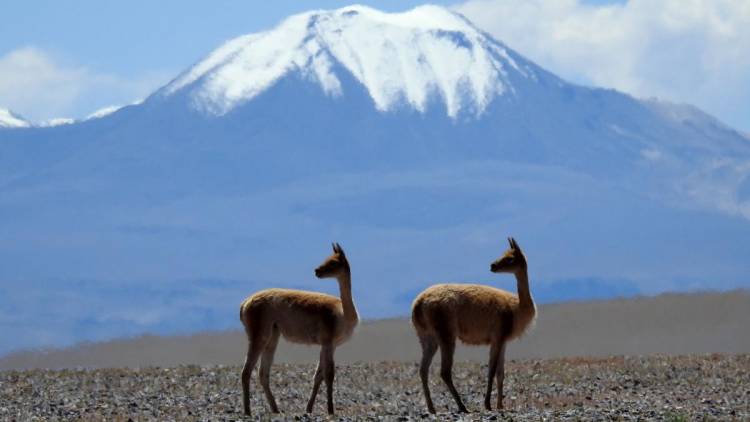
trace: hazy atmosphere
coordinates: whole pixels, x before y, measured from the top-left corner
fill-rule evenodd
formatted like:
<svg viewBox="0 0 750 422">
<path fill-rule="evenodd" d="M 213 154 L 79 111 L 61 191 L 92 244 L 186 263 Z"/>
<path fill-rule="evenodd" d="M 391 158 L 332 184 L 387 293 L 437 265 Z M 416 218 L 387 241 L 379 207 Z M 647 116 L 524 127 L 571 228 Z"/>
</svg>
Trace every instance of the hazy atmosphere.
<svg viewBox="0 0 750 422">
<path fill-rule="evenodd" d="M 498 411 L 515 420 L 718 420 L 750 418 L 750 335 L 750 25 L 750 3 L 742 0 L 519 0 L 315 2 L 60 2 L 41 0 L 5 4 L 0 21 L 0 419 L 211 420 L 278 412 L 336 414 L 346 418 L 460 420 L 466 411 L 492 420 Z"/>
<path fill-rule="evenodd" d="M 477 282 L 513 290 L 513 277 L 489 274 L 488 265 L 504 251 L 506 235 L 516 236 L 528 256 L 534 296 L 539 304 L 679 292 L 748 288 L 750 215 L 749 77 L 750 13 L 745 2 L 560 1 L 545 2 L 479 1 L 415 7 L 417 3 L 381 2 L 347 11 L 345 3 L 210 4 L 164 2 L 121 5 L 45 2 L 11 3 L 0 24 L 0 280 L 0 353 L 132 336 L 238 329 L 237 306 L 250 293 L 271 286 L 338 292 L 334 282 L 315 280 L 312 270 L 327 255 L 330 241 L 342 242 L 353 265 L 353 289 L 362 318 L 406 317 L 415 294 L 436 281 Z"/>
</svg>

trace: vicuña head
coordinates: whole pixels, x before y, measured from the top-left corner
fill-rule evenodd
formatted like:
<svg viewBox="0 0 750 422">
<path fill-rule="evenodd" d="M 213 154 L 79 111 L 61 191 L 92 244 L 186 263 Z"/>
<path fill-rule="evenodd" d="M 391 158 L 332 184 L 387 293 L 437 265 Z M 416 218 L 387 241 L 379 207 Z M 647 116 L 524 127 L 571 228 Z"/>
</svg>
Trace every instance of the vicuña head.
<svg viewBox="0 0 750 422">
<path fill-rule="evenodd" d="M 527 269 L 527 263 L 524 255 L 514 238 L 509 237 L 508 240 L 510 246 L 508 250 L 505 251 L 503 255 L 492 263 L 490 267 L 491 272 L 496 273 L 510 273 L 515 274 L 519 271 Z"/>
<path fill-rule="evenodd" d="M 315 269 L 315 276 L 321 279 L 326 278 L 337 278 L 347 274 L 349 270 L 349 264 L 346 258 L 344 251 L 338 243 L 332 243 L 333 250 L 333 254 L 326 259 L 322 264 Z"/>
</svg>

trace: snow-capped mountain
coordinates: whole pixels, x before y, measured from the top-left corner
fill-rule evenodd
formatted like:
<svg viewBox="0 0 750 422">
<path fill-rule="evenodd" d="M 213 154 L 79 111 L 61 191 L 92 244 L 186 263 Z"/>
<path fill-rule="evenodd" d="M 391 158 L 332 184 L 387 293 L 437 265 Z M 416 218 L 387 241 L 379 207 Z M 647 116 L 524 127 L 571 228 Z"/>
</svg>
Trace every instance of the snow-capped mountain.
<svg viewBox="0 0 750 422">
<path fill-rule="evenodd" d="M 424 113 L 429 99 L 438 98 L 444 103 L 449 116 L 454 117 L 463 109 L 480 114 L 495 97 L 513 89 L 511 78 L 520 77 L 534 80 L 538 77 L 532 67 L 515 62 L 504 46 L 478 30 L 461 16 L 436 6 L 425 6 L 400 14 L 388 14 L 363 6 L 354 6 L 332 11 L 318 11 L 292 16 L 271 31 L 239 37 L 226 43 L 165 87 L 160 93 L 167 96 L 186 90 L 196 108 L 213 114 L 223 114 L 261 94 L 281 78 L 292 72 L 298 72 L 318 84 L 325 93 L 332 96 L 342 95 L 341 71 L 348 73 L 364 86 L 378 110 L 389 111 L 402 102 Z"/>
<path fill-rule="evenodd" d="M 29 127 L 30 123 L 21 117 L 18 116 L 8 109 L 0 108 L 0 128 L 18 128 Z"/>
<path fill-rule="evenodd" d="M 364 317 L 404 315 L 415 293 L 435 281 L 478 281 L 513 288 L 512 281 L 489 274 L 488 265 L 503 249 L 505 236 L 514 235 L 526 250 L 532 270 L 532 287 L 569 298 L 581 283 L 598 292 L 656 292 L 665 290 L 748 286 L 750 223 L 750 140 L 694 107 L 633 98 L 615 91 L 573 85 L 544 70 L 450 11 L 430 5 L 394 15 L 355 5 L 332 11 L 316 11 L 290 17 L 271 30 L 230 40 L 143 101 L 94 118 L 62 126 L 0 129 L 0 274 L 0 329 L 8 335 L 0 350 L 39 344 L 39 338 L 54 344 L 148 331 L 166 332 L 236 327 L 235 304 L 254 289 L 274 285 L 335 292 L 335 286 L 310 276 L 330 241 L 339 241 L 347 251 L 355 272 L 354 292 Z M 23 312 L 35 312 L 23 324 L 16 323 Z"/>
<path fill-rule="evenodd" d="M 73 124 L 79 121 L 72 118 L 61 117 L 53 118 L 37 122 L 31 122 L 15 114 L 11 110 L 0 108 L 0 129 L 6 128 L 7 129 L 21 128 L 42 127 L 42 128 Z M 80 121 L 85 121 L 104 117 L 122 108 L 121 106 L 107 106 L 93 112 Z"/>
</svg>

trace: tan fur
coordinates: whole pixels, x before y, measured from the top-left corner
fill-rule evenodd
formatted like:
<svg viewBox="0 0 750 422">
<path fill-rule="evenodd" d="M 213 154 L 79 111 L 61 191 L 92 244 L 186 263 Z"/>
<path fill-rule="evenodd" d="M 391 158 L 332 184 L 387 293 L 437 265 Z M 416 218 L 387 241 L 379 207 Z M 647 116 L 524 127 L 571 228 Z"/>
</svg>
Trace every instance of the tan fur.
<svg viewBox="0 0 750 422">
<path fill-rule="evenodd" d="M 348 323 L 345 319 L 341 300 L 337 297 L 321 293 L 305 291 L 273 288 L 260 291 L 245 300 L 241 306 L 242 323 L 247 328 L 251 326 L 252 321 L 258 324 L 262 321 L 266 324 L 277 326 L 281 334 L 286 340 L 296 343 L 321 345 L 329 341 L 337 346 L 349 339 L 356 325 Z"/>
<path fill-rule="evenodd" d="M 279 412 L 269 384 L 270 369 L 278 340 L 281 335 L 290 342 L 321 345 L 320 361 L 313 380 L 313 388 L 306 411 L 311 413 L 321 381 L 326 377 L 328 413 L 333 414 L 332 386 L 335 372 L 333 356 L 335 348 L 350 338 L 358 322 L 358 315 L 351 296 L 351 277 L 349 265 L 344 252 L 338 244 L 334 244 L 334 254 L 329 257 L 315 271 L 317 278 L 337 278 L 340 288 L 341 298 L 320 293 L 286 289 L 267 289 L 256 293 L 243 301 L 240 307 L 240 318 L 249 340 L 247 357 L 242 371 L 243 405 L 246 414 L 250 416 L 249 399 L 249 380 L 253 369 L 259 357 L 261 358 L 260 379 L 268 403 L 274 413 Z"/>
<path fill-rule="evenodd" d="M 491 345 L 487 390 L 485 397 L 485 409 L 491 410 L 490 402 L 493 376 L 497 380 L 498 390 L 497 407 L 502 409 L 504 370 L 504 355 L 507 342 L 521 336 L 534 321 L 536 310 L 528 288 L 527 262 L 515 240 L 509 238 L 511 248 L 491 265 L 491 271 L 515 273 L 517 280 L 519 295 L 492 287 L 473 284 L 440 284 L 431 286 L 417 296 L 412 307 L 412 321 L 422 346 L 423 353 L 420 371 L 426 403 L 430 412 L 435 413 L 428 385 L 429 367 L 438 347 L 441 352 L 441 376 L 462 412 L 467 412 L 452 381 L 452 365 L 456 339 L 471 345 Z"/>
<path fill-rule="evenodd" d="M 521 336 L 535 316 L 535 309 L 528 311 L 519 310 L 519 299 L 517 295 L 504 290 L 484 285 L 468 284 L 438 284 L 430 287 L 421 293 L 415 300 L 413 307 L 421 306 L 430 310 L 424 312 L 425 321 L 414 321 L 415 327 L 427 334 L 437 336 L 436 328 L 440 326 L 440 322 L 431 319 L 436 315 L 446 315 L 451 329 L 463 343 L 471 345 L 487 345 L 491 343 L 498 333 L 503 333 L 505 340 L 511 340 Z M 512 326 L 503 326 L 504 318 L 508 314 L 513 315 Z"/>
</svg>

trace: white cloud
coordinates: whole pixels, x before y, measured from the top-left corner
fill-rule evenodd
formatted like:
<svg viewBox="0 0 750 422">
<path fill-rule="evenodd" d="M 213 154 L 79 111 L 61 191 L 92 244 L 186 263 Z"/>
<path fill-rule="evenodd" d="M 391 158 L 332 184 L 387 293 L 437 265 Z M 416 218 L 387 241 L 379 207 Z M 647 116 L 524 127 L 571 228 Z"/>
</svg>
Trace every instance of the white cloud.
<svg viewBox="0 0 750 422">
<path fill-rule="evenodd" d="M 127 103 L 147 95 L 168 79 L 166 72 L 156 72 L 128 79 L 115 75 L 93 71 L 83 66 L 67 63 L 48 52 L 35 47 L 24 47 L 12 51 L 0 57 L 0 106 L 8 108 L 24 116 L 32 121 L 44 121 L 63 116 L 83 117 L 103 106 L 114 103 Z"/>
<path fill-rule="evenodd" d="M 750 2 L 739 0 L 631 0 L 625 3 L 600 6 L 588 4 L 580 0 L 471 0 L 454 8 L 502 41 L 541 65 L 567 79 L 576 82 L 614 88 L 641 97 L 655 96 L 674 101 L 694 104 L 736 127 L 746 130 L 750 129 Z"/>
<path fill-rule="evenodd" d="M 706 208 L 717 209 L 732 215 L 738 215 L 750 220 L 750 198 L 747 191 L 750 186 L 750 162 L 737 162 L 731 159 L 724 159 L 711 162 L 706 168 L 698 170 L 686 177 L 680 189 L 697 204 Z"/>
</svg>

